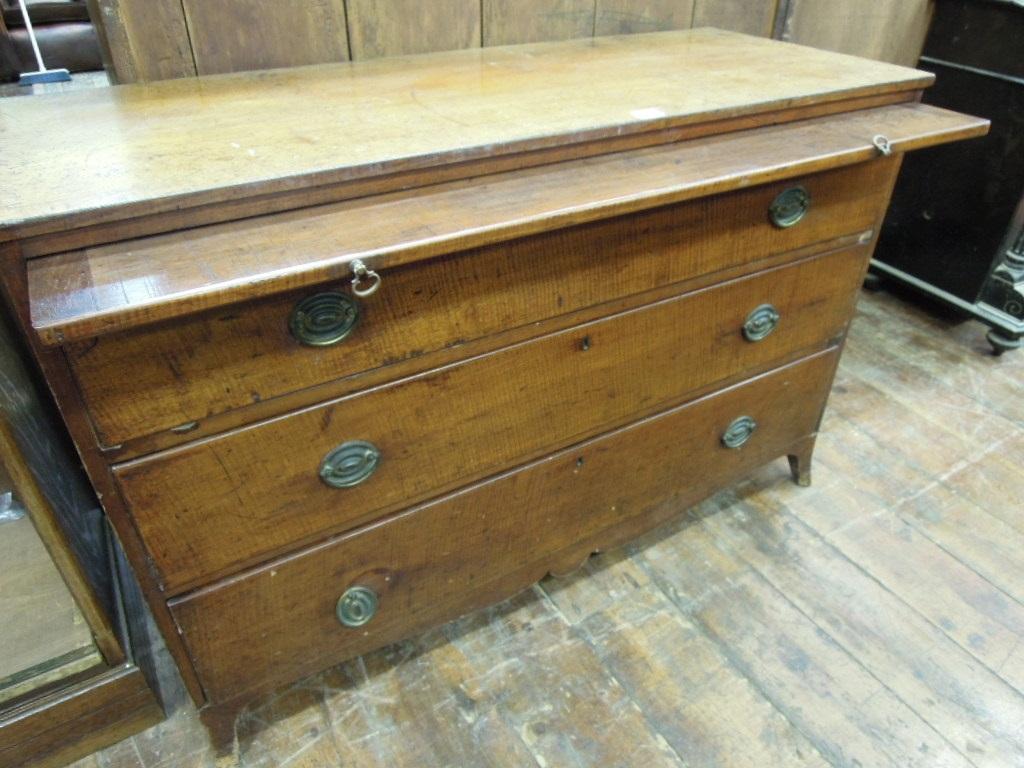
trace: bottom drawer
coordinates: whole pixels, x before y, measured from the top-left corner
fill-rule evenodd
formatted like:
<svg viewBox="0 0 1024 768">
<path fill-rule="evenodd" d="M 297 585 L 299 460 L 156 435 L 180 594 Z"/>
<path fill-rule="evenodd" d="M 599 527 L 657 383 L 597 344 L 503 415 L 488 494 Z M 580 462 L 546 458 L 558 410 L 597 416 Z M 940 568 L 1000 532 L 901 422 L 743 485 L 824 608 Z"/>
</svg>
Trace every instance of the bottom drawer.
<svg viewBox="0 0 1024 768">
<path fill-rule="evenodd" d="M 251 689 L 263 689 L 300 677 L 445 621 L 520 590 L 548 573 L 580 560 L 591 551 L 613 545 L 641 533 L 767 461 L 784 454 L 816 429 L 831 381 L 838 352 L 835 348 L 599 437 L 234 578 L 172 601 L 171 607 L 211 702 L 226 702 Z M 724 433 L 744 416 L 757 425 L 745 442 L 742 428 L 729 431 L 737 447 L 726 447 Z"/>
</svg>

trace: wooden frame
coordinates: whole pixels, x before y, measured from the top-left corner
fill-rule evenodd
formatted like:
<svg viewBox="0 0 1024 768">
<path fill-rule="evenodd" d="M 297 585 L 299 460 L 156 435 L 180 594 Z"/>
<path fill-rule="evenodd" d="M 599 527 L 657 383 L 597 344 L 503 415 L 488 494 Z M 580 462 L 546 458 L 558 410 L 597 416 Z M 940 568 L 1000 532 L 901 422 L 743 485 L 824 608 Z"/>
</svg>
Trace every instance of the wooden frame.
<svg viewBox="0 0 1024 768">
<path fill-rule="evenodd" d="M 164 715 L 140 670 L 134 665 L 126 663 L 112 668 L 94 677 L 28 702 L 0 716 L 0 768 L 31 765 L 40 768 L 63 766 L 132 735 L 161 721 Z"/>
<path fill-rule="evenodd" d="M 12 482 L 13 488 L 24 505 L 47 551 L 60 572 L 74 600 L 89 625 L 98 648 L 109 666 L 123 663 L 125 656 L 116 635 L 111 618 L 90 587 L 80 565 L 73 555 L 65 533 L 58 523 L 52 506 L 45 496 L 17 443 L 6 414 L 0 413 L 0 462 Z"/>
<path fill-rule="evenodd" d="M 78 559 L 58 513 L 42 482 L 30 464 L 30 458 L 17 439 L 18 428 L 11 414 L 0 409 L 0 471 L 18 497 L 86 622 L 105 666 L 95 667 L 23 695 L 0 708 L 0 766 L 62 766 L 163 720 L 163 712 L 140 669 L 131 662 L 108 607 L 98 595 L 82 563 Z"/>
</svg>

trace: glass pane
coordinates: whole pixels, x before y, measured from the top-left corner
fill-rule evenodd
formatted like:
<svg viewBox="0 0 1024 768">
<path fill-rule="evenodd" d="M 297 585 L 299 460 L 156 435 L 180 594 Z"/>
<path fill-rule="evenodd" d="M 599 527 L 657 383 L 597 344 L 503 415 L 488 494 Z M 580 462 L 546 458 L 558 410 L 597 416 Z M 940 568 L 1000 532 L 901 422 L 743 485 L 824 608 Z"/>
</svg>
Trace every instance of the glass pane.
<svg viewBox="0 0 1024 768">
<path fill-rule="evenodd" d="M 0 702 L 7 701 L 101 664 L 102 659 L 92 640 L 90 629 L 77 607 L 57 568 L 49 556 L 29 517 L 12 492 L 10 483 L 0 463 Z"/>
</svg>

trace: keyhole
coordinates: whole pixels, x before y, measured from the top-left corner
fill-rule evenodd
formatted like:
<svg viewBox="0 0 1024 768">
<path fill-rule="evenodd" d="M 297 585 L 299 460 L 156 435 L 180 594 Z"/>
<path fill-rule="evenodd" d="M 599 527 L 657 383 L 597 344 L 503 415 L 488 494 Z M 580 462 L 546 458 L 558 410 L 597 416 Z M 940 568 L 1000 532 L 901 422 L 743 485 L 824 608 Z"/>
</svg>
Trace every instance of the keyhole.
<svg viewBox="0 0 1024 768">
<path fill-rule="evenodd" d="M 584 336 L 580 344 L 580 349 L 583 351 L 588 351 L 591 346 L 591 341 L 589 335 Z"/>
</svg>

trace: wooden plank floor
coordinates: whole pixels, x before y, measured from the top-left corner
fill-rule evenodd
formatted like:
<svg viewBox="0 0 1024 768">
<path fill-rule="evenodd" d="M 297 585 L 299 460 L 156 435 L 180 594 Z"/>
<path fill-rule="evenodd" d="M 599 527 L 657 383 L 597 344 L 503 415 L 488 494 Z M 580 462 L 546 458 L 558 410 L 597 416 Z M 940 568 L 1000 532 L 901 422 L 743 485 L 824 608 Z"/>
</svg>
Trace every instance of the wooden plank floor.
<svg viewBox="0 0 1024 768">
<path fill-rule="evenodd" d="M 817 449 L 813 488 L 797 488 L 782 460 L 627 549 L 595 557 L 582 572 L 566 580 L 548 580 L 526 594 L 416 639 L 337 667 L 260 703 L 239 721 L 243 767 L 282 766 L 535 766 L 666 767 L 675 766 L 976 766 L 1024 767 L 1024 352 L 992 358 L 979 323 L 943 321 L 886 293 L 863 295 Z M 193 709 L 184 706 L 164 724 L 78 764 L 80 768 L 208 766 L 214 763 Z"/>
</svg>

